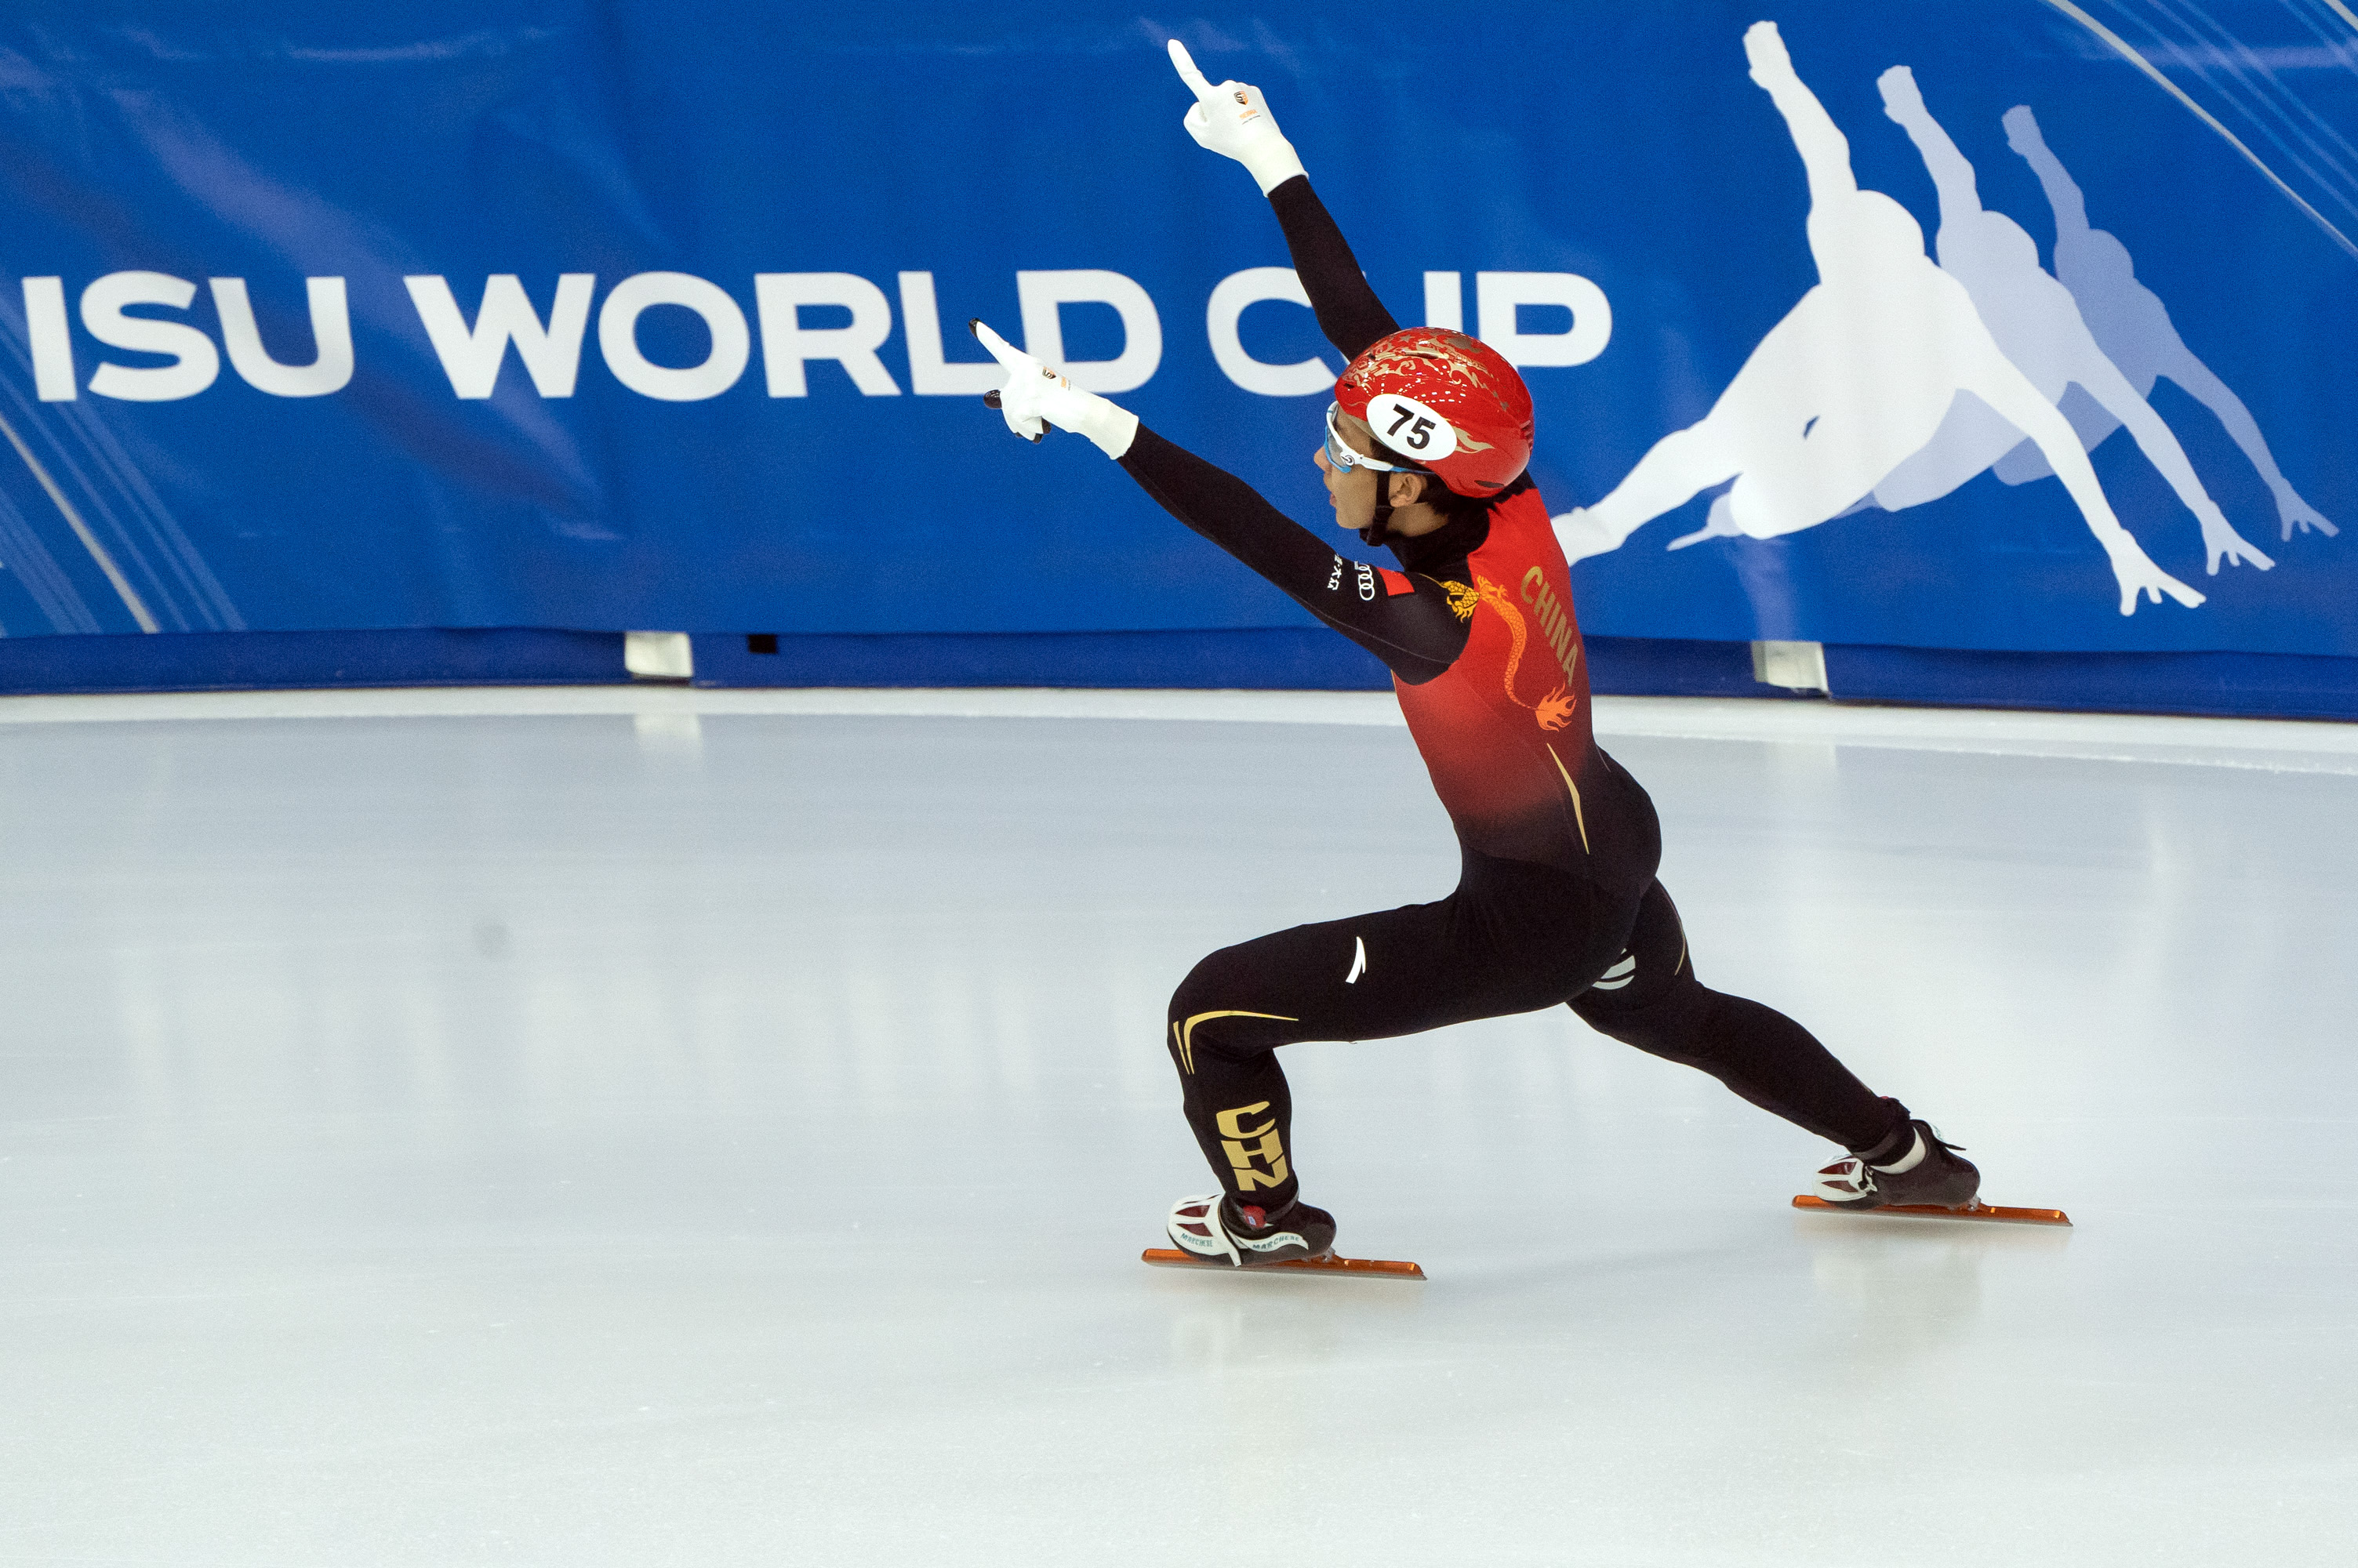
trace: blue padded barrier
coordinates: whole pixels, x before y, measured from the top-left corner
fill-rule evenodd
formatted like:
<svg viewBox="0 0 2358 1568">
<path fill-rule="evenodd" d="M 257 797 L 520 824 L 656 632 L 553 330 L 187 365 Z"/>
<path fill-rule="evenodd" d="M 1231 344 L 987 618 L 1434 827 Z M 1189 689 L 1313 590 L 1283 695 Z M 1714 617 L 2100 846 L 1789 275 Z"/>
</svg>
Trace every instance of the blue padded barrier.
<svg viewBox="0 0 2358 1568">
<path fill-rule="evenodd" d="M 1043 687 L 1127 688 L 1381 690 L 1390 684 L 1379 664 L 1349 643 L 1319 628 L 1230 631 L 903 635 L 695 635 L 696 685 L 711 687 Z M 622 633 L 511 628 L 0 637 L 0 694 L 76 693 L 401 686 L 600 684 L 625 682 Z M 1836 701 L 2296 719 L 2358 719 L 2358 659 L 2229 653 L 2053 654 L 1828 645 L 1824 652 Z M 1598 636 L 1586 639 L 1595 689 L 1602 694 L 1795 698 L 1753 680 L 1748 643 Z"/>
<path fill-rule="evenodd" d="M 967 687 L 1028 686 L 1147 688 L 1388 690 L 1390 679 L 1378 661 L 1347 641 L 1325 630 L 1282 628 L 1217 631 L 941 635 L 807 635 L 698 636 L 693 639 L 697 685 L 717 687 Z M 1592 636 L 1586 643 L 1595 690 L 1616 694 L 1783 697 L 1787 693 L 1754 682 L 1748 643 Z"/>
<path fill-rule="evenodd" d="M 1378 662 L 1339 637 L 1313 628 L 1207 632 L 849 636 L 698 636 L 694 639 L 697 685 L 714 687 L 968 687 L 1010 686 L 1250 689 L 1384 689 L 1390 683 Z M 2358 718 L 2358 659 L 2236 654 L 2042 654 L 1828 645 L 1826 656 L 1833 697 L 1843 701 L 2313 719 Z M 1810 699 L 1754 681 L 1748 643 L 1595 636 L 1585 639 L 1594 689 L 1602 694 Z"/>
<path fill-rule="evenodd" d="M 1373 656 L 1323 627 L 1214 631 L 936 634 L 695 636 L 693 642 L 697 685 L 717 687 L 1071 687 L 1347 690 L 1389 689 L 1389 675 Z"/>
<path fill-rule="evenodd" d="M 493 628 L 33 636 L 0 638 L 0 693 L 88 693 L 354 687 L 609 683 L 625 680 L 622 633 L 523 628 Z"/>
<path fill-rule="evenodd" d="M 1755 682 L 1749 643 L 1595 636 L 1585 638 L 1593 691 L 1606 695 L 1728 697 L 1794 699 L 1797 694 Z"/>
<path fill-rule="evenodd" d="M 2358 658 L 2231 653 L 2060 654 L 1827 645 L 1828 684 L 1837 700 L 1927 705 L 2317 719 L 2358 719 Z"/>
<path fill-rule="evenodd" d="M 2358 658 L 2357 170 L 2327 145 L 2358 124 L 2350 34 L 2320 0 L 1974 0 L 1972 5 L 1625 0 L 1455 6 L 1416 59 L 1416 91 L 1384 90 L 1380 156 L 1369 157 L 1368 83 L 1398 81 L 1399 39 L 1344 0 L 1142 13 L 1134 4 L 817 5 L 763 0 L 435 0 L 410 5 L 19 0 L 0 7 L 0 180 L 9 194 L 0 328 L 0 626 L 20 636 L 449 626 L 1068 635 L 1103 666 L 1085 676 L 1045 643 L 810 646 L 844 680 L 931 660 L 925 678 L 1357 683 L 1367 666 L 1338 649 L 1231 660 L 1226 636 L 1138 662 L 1102 629 L 1293 628 L 1308 622 L 1077 439 L 1030 450 L 976 401 L 996 373 L 960 324 L 977 316 L 1102 382 L 1159 432 L 1314 522 L 1328 512 L 1309 460 L 1340 362 L 1283 276 L 1284 238 L 1253 182 L 1185 136 L 1164 39 L 1177 27 L 1207 70 L 1262 82 L 1378 295 L 1401 319 L 1466 326 L 1521 370 L 1535 407 L 1531 472 L 1551 514 L 1627 493 L 1570 580 L 1587 633 L 1629 638 Z M 2130 384 L 2083 437 L 2094 487 L 2050 482 L 2061 427 L 2029 438 L 1943 416 L 1958 390 L 2011 354 L 2053 402 L 2101 363 Z M 1866 272 L 1831 285 L 1812 247 L 1852 229 L 1812 202 L 1818 177 L 1875 195 Z M 97 685 L 334 680 L 344 656 L 300 649 L 172 678 L 118 669 Z M 1078 134 L 1009 159 L 990 130 L 1009 103 L 1052 103 Z M 426 634 L 363 679 L 485 678 Z M 1997 246 L 1984 266 L 1939 272 L 1940 228 L 1967 210 Z M 1677 682 L 1727 657 L 1646 653 L 1637 683 Z M 1897 124 L 1878 82 L 1904 60 L 1923 99 Z M 30 684 L 80 683 L 113 655 L 95 648 Z M 2159 570 L 2177 591 L 2121 615 L 2120 595 Z M 1753 67 L 1744 38 L 1767 10 L 1784 42 Z M 2152 557 L 2111 560 L 2111 517 Z M 1448 223 L 1398 222 L 1448 193 Z"/>
</svg>

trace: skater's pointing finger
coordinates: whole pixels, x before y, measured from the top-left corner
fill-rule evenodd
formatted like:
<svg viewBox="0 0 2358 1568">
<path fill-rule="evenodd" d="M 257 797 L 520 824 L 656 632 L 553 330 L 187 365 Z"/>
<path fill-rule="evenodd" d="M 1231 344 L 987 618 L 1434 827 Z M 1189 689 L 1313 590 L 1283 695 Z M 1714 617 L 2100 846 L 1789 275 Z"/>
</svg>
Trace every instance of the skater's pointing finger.
<svg viewBox="0 0 2358 1568">
<path fill-rule="evenodd" d="M 1011 371 L 1022 370 L 1033 362 L 1028 356 L 1010 344 L 994 330 L 978 319 L 969 322 L 970 330 L 1001 365 Z"/>
<path fill-rule="evenodd" d="M 1173 64 L 1183 81 L 1201 102 L 1209 102 L 1217 91 L 1196 66 L 1184 43 L 1174 36 L 1167 42 L 1168 52 Z"/>
</svg>

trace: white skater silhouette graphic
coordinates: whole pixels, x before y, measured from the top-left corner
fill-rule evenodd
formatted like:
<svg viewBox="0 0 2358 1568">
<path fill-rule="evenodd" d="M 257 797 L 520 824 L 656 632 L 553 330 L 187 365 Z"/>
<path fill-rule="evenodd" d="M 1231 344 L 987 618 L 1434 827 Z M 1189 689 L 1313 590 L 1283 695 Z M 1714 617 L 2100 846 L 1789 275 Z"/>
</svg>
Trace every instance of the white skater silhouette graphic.
<svg viewBox="0 0 2358 1568">
<path fill-rule="evenodd" d="M 2070 425 L 1994 342 L 1965 289 L 1925 254 L 1921 228 L 1896 200 L 1856 185 L 1844 136 L 1794 71 L 1775 24 L 1759 21 L 1744 35 L 1752 80 L 1770 94 L 1803 161 L 1812 201 L 1806 233 L 1821 280 L 1760 342 L 1703 420 L 1658 442 L 1613 492 L 1595 505 L 1554 519 L 1567 557 L 1575 560 L 1617 548 L 1635 530 L 1714 484 L 1735 481 L 1712 505 L 1706 526 L 1671 547 L 1713 536 L 1773 537 L 1813 526 L 1846 511 L 1932 438 L 1960 392 L 1970 392 L 2043 450 L 2112 562 L 2124 615 L 2134 611 L 2139 592 L 2198 606 L 2203 596 L 2162 571 L 2118 523 Z"/>
<path fill-rule="evenodd" d="M 2212 411 L 2275 495 L 2284 539 L 2290 540 L 2296 528 L 2336 535 L 2340 530 L 2299 496 L 2276 462 L 2256 422 L 2240 398 L 2184 344 L 2160 299 L 2136 279 L 2131 255 L 2113 233 L 2089 227 L 2082 193 L 2045 143 L 2029 107 L 2017 105 L 2002 117 L 2009 144 L 2039 178 L 2056 222 L 2054 274 L 2070 291 L 2093 338 L 2141 397 L 2149 395 L 2158 378 L 2167 376 Z M 2084 395 L 2067 395 L 2060 406 L 2091 452 L 2122 423 L 2109 410 Z M 2044 478 L 2051 471 L 2040 451 L 2027 443 L 2017 447 L 1995 467 L 1998 478 L 2011 485 Z"/>
<path fill-rule="evenodd" d="M 2069 388 L 2079 387 L 2109 419 L 2105 433 L 2125 424 L 2146 456 L 2200 522 L 2210 574 L 2217 574 L 2222 559 L 2271 568 L 2274 561 L 2237 535 L 2204 489 L 2173 433 L 2097 343 L 2069 289 L 2041 267 L 2036 241 L 2008 216 L 1981 206 L 1974 168 L 1928 111 L 1909 68 L 1897 65 L 1877 79 L 1887 115 L 1909 133 L 1936 185 L 1941 218 L 1934 248 L 1941 268 L 1963 285 L 1996 343 L 2050 404 L 2061 404 Z M 1986 470 L 2023 442 L 2014 426 L 1974 396 L 1960 395 L 1931 440 L 1876 485 L 1873 502 L 1892 512 L 1936 500 Z M 2084 450 L 2094 445 L 2074 426 Z"/>
</svg>

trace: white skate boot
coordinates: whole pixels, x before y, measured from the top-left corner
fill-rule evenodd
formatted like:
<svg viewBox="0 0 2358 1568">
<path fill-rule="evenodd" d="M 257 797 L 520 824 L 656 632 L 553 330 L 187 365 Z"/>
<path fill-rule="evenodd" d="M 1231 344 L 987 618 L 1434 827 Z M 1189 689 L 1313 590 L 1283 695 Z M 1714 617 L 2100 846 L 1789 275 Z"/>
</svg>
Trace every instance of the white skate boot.
<svg viewBox="0 0 2358 1568">
<path fill-rule="evenodd" d="M 1174 1246 L 1204 1261 L 1247 1268 L 1330 1255 L 1336 1227 L 1332 1216 L 1296 1199 L 1274 1214 L 1256 1206 L 1243 1205 L 1221 1193 L 1181 1199 L 1173 1206 L 1166 1227 Z"/>
<path fill-rule="evenodd" d="M 1931 1126 L 1920 1119 L 1909 1119 L 1876 1149 L 1845 1157 L 1820 1170 L 1811 1192 L 1829 1206 L 1861 1211 L 1889 1206 L 1929 1206 L 1962 1211 L 1974 1206 L 1979 1189 L 1979 1170 L 1958 1156 Z"/>
</svg>

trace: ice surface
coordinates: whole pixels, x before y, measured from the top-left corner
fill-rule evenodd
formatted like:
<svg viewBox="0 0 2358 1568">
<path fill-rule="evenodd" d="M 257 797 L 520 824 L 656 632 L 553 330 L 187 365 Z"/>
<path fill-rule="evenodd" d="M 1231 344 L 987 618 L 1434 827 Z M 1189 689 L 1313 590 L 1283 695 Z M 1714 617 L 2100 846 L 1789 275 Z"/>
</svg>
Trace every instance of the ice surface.
<svg viewBox="0 0 2358 1568">
<path fill-rule="evenodd" d="M 0 1564 L 301 1565 L 927 1563 L 2301 1564 L 2345 1562 L 2358 1527 L 2358 1065 L 2352 1052 L 2358 747 L 2324 727 L 1880 713 L 1797 704 L 1604 703 L 1607 745 L 1653 790 L 1703 978 L 1782 1007 L 1971 1149 L 1993 1201 L 2069 1208 L 2072 1233 L 1795 1216 L 1785 1204 L 1828 1150 L 1690 1073 L 1590 1035 L 1563 1010 L 1401 1042 L 1291 1047 L 1301 1170 L 1356 1253 L 1421 1260 L 1431 1283 L 1207 1275 L 1141 1268 L 1169 1200 L 1206 1186 L 1159 1041 L 1164 997 L 1202 951 L 1282 925 L 1442 894 L 1455 865 L 1445 822 L 1383 699 L 843 697 L 632 691 L 8 701 L 0 718 Z"/>
</svg>

